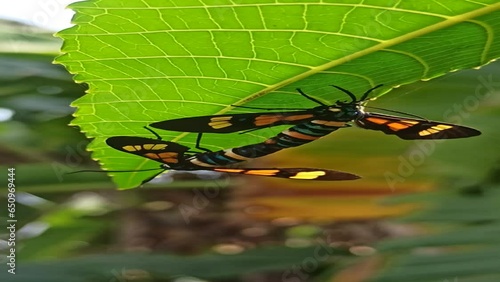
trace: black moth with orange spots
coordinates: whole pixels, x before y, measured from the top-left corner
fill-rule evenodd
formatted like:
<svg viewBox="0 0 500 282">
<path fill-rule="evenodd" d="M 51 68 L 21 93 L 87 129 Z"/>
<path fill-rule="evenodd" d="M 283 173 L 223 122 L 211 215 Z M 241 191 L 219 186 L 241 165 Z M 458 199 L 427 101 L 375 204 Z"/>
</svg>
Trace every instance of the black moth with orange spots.
<svg viewBox="0 0 500 282">
<path fill-rule="evenodd" d="M 185 132 L 206 133 L 229 133 L 241 131 L 250 131 L 273 126 L 291 124 L 296 125 L 280 133 L 288 136 L 289 142 L 282 143 L 285 148 L 298 146 L 312 141 L 328 134 L 340 128 L 349 126 L 348 122 L 354 121 L 358 126 L 365 129 L 381 131 L 387 134 L 394 135 L 406 140 L 423 139 L 449 139 L 470 137 L 480 135 L 480 131 L 471 128 L 453 124 L 427 120 L 418 118 L 408 118 L 376 113 L 365 112 L 363 105 L 369 93 L 383 85 L 378 85 L 365 92 L 359 100 L 349 91 L 338 86 L 331 85 L 347 94 L 351 98 L 350 102 L 337 101 L 334 105 L 327 105 L 297 89 L 302 96 L 320 105 L 311 109 L 292 111 L 219 115 L 209 116 L 192 117 L 162 121 L 153 123 L 149 126 L 160 129 Z M 282 136 L 282 140 L 286 139 Z"/>
<path fill-rule="evenodd" d="M 361 177 L 350 173 L 327 169 L 305 168 L 229 168 L 224 166 L 244 161 L 254 157 L 260 156 L 261 152 L 267 152 L 265 146 L 268 145 L 257 144 L 212 152 L 190 153 L 188 147 L 172 142 L 154 139 L 139 137 L 117 136 L 108 138 L 106 142 L 109 146 L 117 150 L 147 158 L 162 163 L 160 168 L 164 170 L 181 170 L 186 171 L 205 170 L 235 174 L 275 177 L 282 178 L 304 180 L 336 181 L 343 180 L 353 180 L 358 179 Z M 145 183 L 164 171 L 162 171 L 151 178 L 144 181 Z"/>
</svg>

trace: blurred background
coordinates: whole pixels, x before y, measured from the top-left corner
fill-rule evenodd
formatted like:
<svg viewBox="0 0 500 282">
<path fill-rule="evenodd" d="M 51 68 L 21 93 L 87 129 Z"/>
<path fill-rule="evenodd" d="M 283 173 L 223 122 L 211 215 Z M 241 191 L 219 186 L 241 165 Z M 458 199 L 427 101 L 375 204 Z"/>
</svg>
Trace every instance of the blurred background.
<svg viewBox="0 0 500 282">
<path fill-rule="evenodd" d="M 52 36 L 53 31 L 66 27 L 72 13 L 62 16 L 65 4 L 46 1 L 42 6 L 30 5 L 34 9 L 26 15 L 0 20 L 0 152 L 3 196 L 6 195 L 8 168 L 15 168 L 16 200 L 16 276 L 7 272 L 7 258 L 3 256 L 0 277 L 5 281 L 294 281 L 500 281 L 500 152 L 498 148 L 500 105 L 500 63 L 493 63 L 478 70 L 459 71 L 433 80 L 400 87 L 369 105 L 421 115 L 427 118 L 470 126 L 482 131 L 482 136 L 466 139 L 442 141 L 406 141 L 390 136 L 353 127 L 338 132 L 303 147 L 286 150 L 250 163 L 252 167 L 298 166 L 331 168 L 360 174 L 364 179 L 351 182 L 317 183 L 248 177 L 239 178 L 183 173 L 169 174 L 161 180 L 137 189 L 118 191 L 105 173 L 64 174 L 81 169 L 100 169 L 85 150 L 88 141 L 78 128 L 68 126 L 73 110 L 69 103 L 84 94 L 87 86 L 72 82 L 71 75 L 61 66 L 52 64 L 62 42 Z M 0 234 L 0 249 L 7 254 L 9 233 L 4 227 Z M 7 200 L 3 197 L 2 222 L 7 225 Z M 12 17 L 17 12 L 1 9 Z M 60 23 L 47 23 L 61 16 Z"/>
</svg>

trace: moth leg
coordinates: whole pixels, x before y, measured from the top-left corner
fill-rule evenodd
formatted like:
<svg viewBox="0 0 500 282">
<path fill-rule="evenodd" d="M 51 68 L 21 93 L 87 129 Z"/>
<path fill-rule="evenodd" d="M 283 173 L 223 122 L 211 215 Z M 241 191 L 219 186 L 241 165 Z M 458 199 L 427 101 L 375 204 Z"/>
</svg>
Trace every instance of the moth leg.
<svg viewBox="0 0 500 282">
<path fill-rule="evenodd" d="M 157 133 L 148 127 L 146 126 L 142 127 L 147 130 L 153 134 L 157 139 L 158 140 L 162 140 L 161 136 Z"/>
<path fill-rule="evenodd" d="M 202 138 L 202 134 L 204 133 L 198 133 L 198 136 L 197 136 L 195 148 L 206 152 L 212 152 L 211 150 L 201 147 L 200 144 Z"/>
</svg>

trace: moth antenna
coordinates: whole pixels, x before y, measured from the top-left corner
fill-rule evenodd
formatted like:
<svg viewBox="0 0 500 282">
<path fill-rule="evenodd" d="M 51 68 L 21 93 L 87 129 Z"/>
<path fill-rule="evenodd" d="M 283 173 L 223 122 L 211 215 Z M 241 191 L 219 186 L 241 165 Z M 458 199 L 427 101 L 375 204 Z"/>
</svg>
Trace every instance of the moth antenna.
<svg viewBox="0 0 500 282">
<path fill-rule="evenodd" d="M 296 88 L 296 89 L 299 93 L 299 94 L 312 101 L 320 105 L 325 106 L 329 106 L 316 99 L 304 93 L 300 88 Z"/>
<path fill-rule="evenodd" d="M 336 88 L 340 90 L 349 96 L 351 99 L 352 100 L 351 103 L 356 103 L 357 101 L 355 95 L 351 92 L 339 86 L 333 85 L 331 85 L 331 86 Z"/>
<path fill-rule="evenodd" d="M 364 101 L 372 91 L 384 85 L 382 84 L 380 84 L 370 89 L 365 92 L 360 100 L 360 101 Z"/>
</svg>

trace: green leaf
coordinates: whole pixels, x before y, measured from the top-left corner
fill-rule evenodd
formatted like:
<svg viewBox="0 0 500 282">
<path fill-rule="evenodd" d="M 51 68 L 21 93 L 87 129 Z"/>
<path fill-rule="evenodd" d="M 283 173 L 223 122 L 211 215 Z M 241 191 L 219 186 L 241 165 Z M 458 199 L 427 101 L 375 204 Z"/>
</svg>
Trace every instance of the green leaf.
<svg viewBox="0 0 500 282">
<path fill-rule="evenodd" d="M 456 281 L 468 281 L 461 278 L 470 279 L 470 281 L 498 281 L 491 277 L 498 277 L 498 265 L 500 264 L 499 247 L 476 250 L 472 251 L 451 253 L 434 255 L 409 255 L 402 257 L 395 256 L 389 272 L 384 273 L 369 281 L 376 282 L 385 282 L 408 281 L 408 282 L 429 281 L 436 282 L 449 280 L 454 281 L 453 278 L 461 277 Z M 490 279 L 480 280 L 484 277 L 490 277 Z"/>
<path fill-rule="evenodd" d="M 123 277 L 129 272 L 138 270 L 146 273 L 150 276 L 162 281 L 188 276 L 192 276 L 204 279 L 211 279 L 237 277 L 243 274 L 259 272 L 283 270 L 284 278 L 298 276 L 292 271 L 305 271 L 307 266 L 308 271 L 301 274 L 306 275 L 311 275 L 311 261 L 315 263 L 317 270 L 324 261 L 325 252 L 330 255 L 339 256 L 348 255 L 343 251 L 338 251 L 333 248 L 322 246 L 303 248 L 273 247 L 256 249 L 234 255 L 208 254 L 193 256 L 186 256 L 151 254 L 126 254 L 98 255 L 72 259 L 37 262 L 23 263 L 16 273 L 16 279 L 23 282 L 38 281 L 48 281 L 52 282 L 65 281 L 122 281 Z M 3 270 L 0 276 L 4 282 L 10 274 Z M 317 258 L 321 253 L 321 259 Z"/>
<path fill-rule="evenodd" d="M 143 1 L 94 0 L 76 3 L 70 6 L 76 11 L 75 26 L 58 34 L 64 39 L 63 54 L 56 60 L 75 74 L 75 80 L 89 84 L 89 93 L 72 104 L 77 108 L 74 123 L 93 140 L 89 148 L 106 169 L 144 169 L 158 167 L 156 163 L 116 151 L 106 146 L 104 140 L 111 136 L 127 135 L 153 137 L 141 127 L 153 122 L 181 117 L 225 113 L 233 110 L 232 104 L 265 107 L 312 107 L 311 102 L 296 94 L 295 88 L 299 87 L 320 100 L 331 102 L 345 97 L 328 85 L 339 85 L 359 94 L 374 85 L 382 83 L 386 86 L 378 95 L 392 87 L 433 78 L 456 70 L 480 66 L 500 56 L 500 42 L 496 35 L 500 33 L 500 4 L 493 0 L 471 1 L 460 0 L 426 3 L 402 1 L 365 1 L 361 4 L 348 1 L 312 1 L 300 2 L 262 0 L 234 1 L 225 0 L 201 1 L 196 0 Z M 275 130 L 262 130 L 242 137 L 237 135 L 217 135 L 204 139 L 204 147 L 218 149 L 261 141 L 265 137 L 275 134 Z M 153 173 L 115 174 L 115 181 L 122 188 L 134 187 Z M 160 132 L 164 139 L 178 141 L 192 147 L 195 136 L 174 132 Z"/>
<path fill-rule="evenodd" d="M 400 281 L 443 281 L 454 278 L 458 281 L 497 281 L 499 276 L 498 267 L 500 260 L 499 249 L 500 216 L 499 218 L 500 183 L 496 177 L 499 173 L 498 167 L 493 167 L 490 172 L 490 176 L 486 177 L 483 181 L 470 186 L 463 186 L 462 183 L 451 184 L 447 191 L 440 193 L 420 193 L 420 199 L 414 198 L 413 203 L 420 202 L 430 206 L 421 214 L 407 216 L 406 219 L 415 223 L 426 223 L 425 228 L 427 234 L 412 237 L 392 238 L 378 244 L 380 254 L 386 255 L 388 267 L 371 281 L 383 282 Z"/>
</svg>

